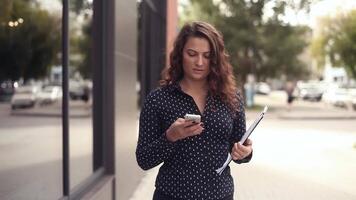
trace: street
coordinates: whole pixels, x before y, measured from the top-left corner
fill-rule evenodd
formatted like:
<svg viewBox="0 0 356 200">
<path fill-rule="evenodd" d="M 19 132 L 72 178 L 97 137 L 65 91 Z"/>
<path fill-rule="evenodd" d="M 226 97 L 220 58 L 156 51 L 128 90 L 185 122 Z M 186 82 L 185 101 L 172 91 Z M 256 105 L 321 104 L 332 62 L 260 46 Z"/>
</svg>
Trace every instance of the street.
<svg viewBox="0 0 356 200">
<path fill-rule="evenodd" d="M 44 111 L 33 112 L 33 115 L 29 114 L 29 109 L 21 111 L 11 112 L 11 106 L 7 103 L 0 103 L 0 158 L 1 162 L 0 169 L 0 199 L 28 199 L 28 194 L 34 191 L 42 191 L 35 199 L 58 199 L 62 194 L 62 122 L 60 114 L 60 109 L 54 116 L 49 110 L 47 115 Z M 83 117 L 70 117 L 70 163 L 71 189 L 79 183 L 89 176 L 92 172 L 92 127 L 91 118 L 82 116 Z"/>
<path fill-rule="evenodd" d="M 253 141 L 254 155 L 251 163 L 238 165 L 230 164 L 235 183 L 235 199 L 254 200 L 274 199 L 272 200 L 298 199 L 323 200 L 328 199 L 349 200 L 356 199 L 356 192 L 355 188 L 356 180 L 356 140 L 355 111 L 341 110 L 326 106 L 321 102 L 313 102 L 295 101 L 291 111 L 284 109 L 285 103 L 283 93 L 278 92 L 265 96 L 255 96 L 256 104 L 272 106 L 264 119 L 250 137 Z M 155 177 L 158 171 L 158 167 L 148 171 L 130 200 L 152 199 Z M 258 115 L 259 111 L 246 111 L 247 125 L 251 124 L 254 118 Z"/>
</svg>

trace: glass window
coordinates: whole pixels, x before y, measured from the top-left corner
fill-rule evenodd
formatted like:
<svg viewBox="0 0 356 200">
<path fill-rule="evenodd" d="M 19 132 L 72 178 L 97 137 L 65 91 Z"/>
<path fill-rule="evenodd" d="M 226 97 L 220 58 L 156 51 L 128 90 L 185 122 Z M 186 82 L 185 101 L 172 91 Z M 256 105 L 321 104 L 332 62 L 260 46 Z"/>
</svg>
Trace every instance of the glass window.
<svg viewBox="0 0 356 200">
<path fill-rule="evenodd" d="M 62 195 L 62 120 L 61 116 L 62 100 L 61 76 L 58 78 L 62 71 L 60 54 L 61 50 L 60 44 L 61 24 L 61 6 L 60 1 L 54 1 L 46 5 L 45 1 L 33 1 L 13 0 L 11 1 L 0 1 L 0 82 L 0 199 L 59 199 Z"/>
<path fill-rule="evenodd" d="M 69 0 L 69 56 L 69 114 L 70 168 L 70 184 L 72 189 L 87 178 L 93 173 L 93 141 L 92 94 L 92 87 L 93 83 L 92 78 L 91 54 L 92 38 L 91 34 L 92 16 L 92 1 L 87 1 Z"/>
</svg>

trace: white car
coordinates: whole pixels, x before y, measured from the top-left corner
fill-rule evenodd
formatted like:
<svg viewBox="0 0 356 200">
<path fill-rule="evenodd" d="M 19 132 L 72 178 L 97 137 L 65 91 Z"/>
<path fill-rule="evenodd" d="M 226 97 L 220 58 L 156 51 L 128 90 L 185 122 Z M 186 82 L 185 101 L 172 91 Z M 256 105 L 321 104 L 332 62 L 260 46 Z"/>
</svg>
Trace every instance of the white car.
<svg viewBox="0 0 356 200">
<path fill-rule="evenodd" d="M 76 100 L 79 99 L 85 101 L 89 100 L 90 96 L 90 92 L 92 89 L 92 82 L 90 81 L 80 81 L 70 80 L 69 83 L 69 95 L 72 100 Z"/>
<path fill-rule="evenodd" d="M 271 88 L 270 87 L 267 83 L 263 82 L 258 82 L 256 85 L 255 89 L 257 94 L 260 94 L 267 95 L 271 92 Z"/>
<path fill-rule="evenodd" d="M 62 98 L 63 94 L 62 93 L 62 88 L 59 86 L 47 86 L 42 89 L 42 90 L 38 95 L 38 101 L 40 105 L 43 105 L 50 104 L 57 101 Z"/>
<path fill-rule="evenodd" d="M 333 87 L 335 88 L 331 87 L 327 89 L 323 96 L 323 100 L 327 103 L 333 105 L 341 107 L 349 107 L 350 109 L 351 105 L 355 110 L 356 106 L 356 88 L 351 88 Z"/>
<path fill-rule="evenodd" d="M 298 96 L 299 97 L 305 100 L 320 101 L 322 98 L 324 92 L 322 87 L 320 83 L 308 82 L 299 82 L 296 88 Z"/>
<path fill-rule="evenodd" d="M 11 103 L 11 108 L 14 110 L 18 108 L 31 107 L 33 107 L 35 104 L 37 100 L 37 96 L 39 91 L 39 88 L 35 86 L 22 86 L 17 88 L 16 87 L 14 95 L 12 96 Z"/>
</svg>

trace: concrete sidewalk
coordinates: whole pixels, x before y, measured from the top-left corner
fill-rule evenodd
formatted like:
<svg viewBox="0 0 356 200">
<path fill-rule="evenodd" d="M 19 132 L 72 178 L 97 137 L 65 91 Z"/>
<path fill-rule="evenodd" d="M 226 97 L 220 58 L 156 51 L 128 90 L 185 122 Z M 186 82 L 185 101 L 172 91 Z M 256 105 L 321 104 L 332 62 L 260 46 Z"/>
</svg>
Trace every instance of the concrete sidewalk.
<svg viewBox="0 0 356 200">
<path fill-rule="evenodd" d="M 311 200 L 340 199 L 347 200 L 356 199 L 356 193 L 352 191 L 352 186 L 356 180 L 355 175 L 352 171 L 353 166 L 340 159 L 347 156 L 350 161 L 356 158 L 353 153 L 350 141 L 354 141 L 354 136 L 342 133 L 331 135 L 331 133 L 312 130 L 301 126 L 299 130 L 294 130 L 287 127 L 275 127 L 272 130 L 264 129 L 265 134 L 256 134 L 259 138 L 255 138 L 256 144 L 254 158 L 250 163 L 238 165 L 230 165 L 235 185 L 235 194 L 234 198 L 237 200 L 295 200 L 306 199 Z M 343 120 L 356 119 L 356 112 L 348 110 L 328 106 L 321 102 L 317 102 L 295 101 L 290 111 L 286 109 L 285 97 L 283 92 L 277 92 L 267 96 L 255 96 L 255 103 L 260 106 L 269 105 L 269 109 L 267 117 L 273 121 L 279 121 L 288 120 L 291 124 L 293 119 L 296 123 L 300 123 L 304 120 L 325 120 L 327 124 L 329 120 Z M 130 200 L 151 200 L 153 195 L 155 178 L 158 172 L 159 166 L 155 168 L 147 171 Z M 247 121 L 250 122 L 260 113 L 260 109 L 248 110 L 247 108 L 246 113 Z M 285 148 L 281 155 L 290 155 L 290 157 L 275 155 L 281 148 Z M 333 152 L 336 151 L 336 153 L 331 154 L 332 158 L 326 157 L 326 152 Z M 283 145 L 279 148 L 275 145 L 271 146 L 267 144 L 278 144 Z M 313 140 L 319 141 L 318 138 L 323 138 L 320 144 Z M 329 171 L 329 170 L 340 174 L 337 176 Z M 300 141 L 311 141 L 308 143 L 300 143 Z M 336 141 L 341 144 L 335 144 L 330 141 Z M 345 177 L 346 176 L 350 179 L 345 182 Z M 340 170 L 346 172 L 342 174 Z"/>
<path fill-rule="evenodd" d="M 238 165 L 234 164 L 230 165 L 235 187 L 234 199 L 239 200 L 299 200 L 303 199 L 308 200 L 323 200 L 327 199 L 350 200 L 354 199 L 356 196 L 339 190 L 323 184 L 311 181 L 306 181 L 302 178 L 290 173 L 276 169 L 251 161 L 251 163 Z M 153 196 L 155 179 L 158 172 L 159 167 L 153 168 L 155 169 L 148 170 L 137 187 L 135 192 L 129 200 L 151 200 Z"/>
</svg>

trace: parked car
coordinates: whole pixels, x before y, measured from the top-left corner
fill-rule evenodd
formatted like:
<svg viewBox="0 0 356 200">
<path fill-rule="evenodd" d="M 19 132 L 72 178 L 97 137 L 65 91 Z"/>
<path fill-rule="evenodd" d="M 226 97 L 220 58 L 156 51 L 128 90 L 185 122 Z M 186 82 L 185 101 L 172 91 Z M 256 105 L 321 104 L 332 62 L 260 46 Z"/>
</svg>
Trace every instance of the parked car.
<svg viewBox="0 0 356 200">
<path fill-rule="evenodd" d="M 271 92 L 271 88 L 270 87 L 267 83 L 263 82 L 258 82 L 256 85 L 255 90 L 257 94 L 260 94 L 267 95 Z"/>
<path fill-rule="evenodd" d="M 31 107 L 33 107 L 35 104 L 36 103 L 39 90 L 39 87 L 35 86 L 22 86 L 17 88 L 16 89 L 14 95 L 12 96 L 11 103 L 11 108 L 14 110 L 18 108 Z"/>
<path fill-rule="evenodd" d="M 9 80 L 5 81 L 0 82 L 0 101 L 4 101 L 8 102 L 10 101 L 12 96 L 14 93 L 15 88 L 14 86 L 14 82 Z"/>
<path fill-rule="evenodd" d="M 90 97 L 90 95 L 92 88 L 92 82 L 90 81 L 80 81 L 70 80 L 69 83 L 69 95 L 72 100 L 76 100 L 79 99 L 84 101 L 88 101 Z"/>
<path fill-rule="evenodd" d="M 62 88 L 59 86 L 47 86 L 43 88 L 41 92 L 39 92 L 38 97 L 38 101 L 40 105 L 44 105 L 53 103 L 57 101 L 62 98 Z"/>
<path fill-rule="evenodd" d="M 333 89 L 329 89 L 324 93 L 323 100 L 324 101 L 329 104 L 336 106 L 342 107 L 346 107 L 347 103 L 348 102 L 350 101 L 349 96 L 346 89 L 342 88 L 335 88 Z"/>
<path fill-rule="evenodd" d="M 353 110 L 356 110 L 356 87 L 352 87 L 354 88 L 349 88 L 348 90 L 350 101 L 350 105 Z"/>
<path fill-rule="evenodd" d="M 335 106 L 348 108 L 356 110 L 356 89 L 355 87 L 343 86 L 334 85 L 330 85 L 323 95 L 323 101 L 327 103 Z"/>
<path fill-rule="evenodd" d="M 298 91 L 296 92 L 298 97 L 303 99 L 304 100 L 319 101 L 322 99 L 323 93 L 324 92 L 323 89 L 320 84 L 312 82 L 298 82 L 296 89 Z"/>
</svg>

